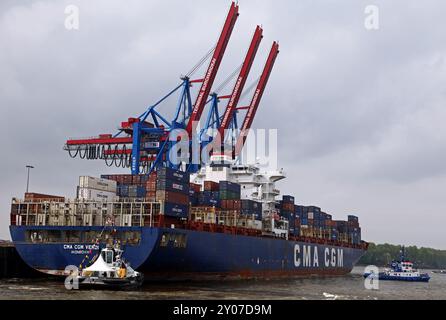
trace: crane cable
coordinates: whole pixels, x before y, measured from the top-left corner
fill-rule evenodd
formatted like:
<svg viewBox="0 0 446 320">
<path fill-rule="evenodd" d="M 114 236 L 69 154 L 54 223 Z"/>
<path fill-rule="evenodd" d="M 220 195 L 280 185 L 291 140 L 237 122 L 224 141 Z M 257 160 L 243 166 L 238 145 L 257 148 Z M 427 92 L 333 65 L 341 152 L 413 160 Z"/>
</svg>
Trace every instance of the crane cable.
<svg viewBox="0 0 446 320">
<path fill-rule="evenodd" d="M 205 62 L 209 59 L 211 55 L 214 51 L 216 47 L 216 45 L 214 45 L 196 64 L 186 75 L 187 78 L 190 78 Z"/>
<path fill-rule="evenodd" d="M 218 93 L 222 91 L 236 76 L 240 71 L 242 67 L 243 64 L 240 64 L 229 76 L 218 85 L 216 90 L 214 91 Z"/>
</svg>

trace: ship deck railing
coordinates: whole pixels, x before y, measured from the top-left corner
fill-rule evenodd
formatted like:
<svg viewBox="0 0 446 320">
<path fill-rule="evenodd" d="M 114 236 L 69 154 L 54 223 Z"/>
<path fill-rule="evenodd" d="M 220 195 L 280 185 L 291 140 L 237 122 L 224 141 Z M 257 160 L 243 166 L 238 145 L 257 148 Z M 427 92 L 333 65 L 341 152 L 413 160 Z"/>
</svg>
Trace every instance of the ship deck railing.
<svg viewBox="0 0 446 320">
<path fill-rule="evenodd" d="M 165 226 L 161 210 L 162 202 L 145 201 L 144 199 L 106 202 L 98 201 L 72 200 L 58 201 L 28 201 L 13 199 L 11 213 L 11 225 L 40 226 L 103 226 L 108 225 L 121 226 L 160 227 Z M 189 219 L 182 222 L 176 227 L 193 230 L 233 234 L 259 237 L 266 236 L 262 233 L 262 229 L 254 228 L 252 224 L 255 219 L 238 217 L 235 210 L 227 210 L 203 208 L 198 209 L 191 207 Z M 302 236 L 289 236 L 289 240 L 355 248 L 367 249 L 368 243 L 363 241 L 359 244 L 350 243 L 346 237 L 335 240 L 328 239 L 317 233 L 309 233 Z"/>
<path fill-rule="evenodd" d="M 118 226 L 154 226 L 154 216 L 160 213 L 162 202 L 144 201 L 146 200 L 122 201 L 89 201 L 81 200 L 49 201 L 40 200 L 34 201 L 26 201 L 17 199 L 13 199 L 11 210 L 11 224 L 20 225 L 49 226 L 102 226 L 112 224 Z"/>
</svg>

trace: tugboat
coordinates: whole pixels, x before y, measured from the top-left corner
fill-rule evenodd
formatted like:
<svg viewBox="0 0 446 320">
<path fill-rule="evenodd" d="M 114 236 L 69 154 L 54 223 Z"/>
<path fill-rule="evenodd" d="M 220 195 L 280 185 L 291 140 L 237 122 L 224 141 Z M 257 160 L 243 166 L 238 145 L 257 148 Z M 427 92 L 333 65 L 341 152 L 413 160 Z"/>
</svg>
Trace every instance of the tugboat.
<svg viewBox="0 0 446 320">
<path fill-rule="evenodd" d="M 136 288 L 142 285 L 144 279 L 143 275 L 132 268 L 122 257 L 123 250 L 120 249 L 119 245 L 109 246 L 101 250 L 101 251 L 94 263 L 90 266 L 82 270 L 80 275 L 76 277 L 80 288 L 90 288 L 97 287 L 115 289 L 119 289 Z"/>
<path fill-rule="evenodd" d="M 400 261 L 394 261 L 390 264 L 390 268 L 385 269 L 384 272 L 381 272 L 377 275 L 373 273 L 364 273 L 364 278 L 370 277 L 381 280 L 408 281 L 417 282 L 427 282 L 430 280 L 430 276 L 426 273 L 420 273 L 417 269 L 413 268 L 413 263 L 405 259 L 404 252 L 404 246 L 401 251 L 401 256 Z"/>
</svg>

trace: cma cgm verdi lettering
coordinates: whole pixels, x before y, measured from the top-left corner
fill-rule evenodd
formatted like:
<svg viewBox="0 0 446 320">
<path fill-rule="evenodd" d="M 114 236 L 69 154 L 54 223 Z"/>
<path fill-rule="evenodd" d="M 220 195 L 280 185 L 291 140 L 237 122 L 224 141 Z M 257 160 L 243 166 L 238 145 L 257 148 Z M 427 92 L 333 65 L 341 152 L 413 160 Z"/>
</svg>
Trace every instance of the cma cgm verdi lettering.
<svg viewBox="0 0 446 320">
<path fill-rule="evenodd" d="M 214 158 L 214 163 L 223 161 L 227 165 L 217 172 L 205 167 L 193 175 L 163 167 L 150 175 L 105 175 L 101 178 L 81 177 L 76 200 L 69 200 L 61 197 L 39 194 L 26 194 L 24 200 L 13 199 L 10 230 L 12 238 L 20 255 L 28 265 L 44 273 L 63 275 L 68 264 L 83 268 L 93 263 L 101 249 L 107 245 L 119 242 L 124 251 L 124 257 L 133 267 L 145 274 L 147 280 L 169 279 L 174 280 L 195 279 L 270 278 L 306 275 L 339 275 L 349 273 L 367 249 L 367 243 L 360 240 L 360 229 L 356 216 L 350 215 L 346 221 L 337 221 L 317 207 L 296 205 L 292 196 L 283 196 L 281 200 L 275 200 L 276 194 L 269 192 L 275 189 L 275 182 L 285 176 L 280 171 L 260 173 L 255 165 L 244 166 L 234 165 L 228 159 Z M 109 198 L 83 198 L 84 192 L 78 192 L 84 185 L 81 181 L 88 181 L 89 186 L 110 194 Z M 144 186 L 145 197 L 139 198 L 134 190 L 130 197 L 128 192 L 136 186 Z"/>
</svg>

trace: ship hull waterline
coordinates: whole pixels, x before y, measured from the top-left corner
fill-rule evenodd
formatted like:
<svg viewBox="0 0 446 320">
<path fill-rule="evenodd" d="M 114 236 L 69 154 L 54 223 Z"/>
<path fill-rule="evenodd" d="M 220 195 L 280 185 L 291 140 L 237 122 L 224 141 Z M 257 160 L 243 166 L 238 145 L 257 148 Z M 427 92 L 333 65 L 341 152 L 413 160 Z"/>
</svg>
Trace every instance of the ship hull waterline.
<svg viewBox="0 0 446 320">
<path fill-rule="evenodd" d="M 127 244 L 123 243 L 124 257 L 133 267 L 145 275 L 145 281 L 173 280 L 270 279 L 317 275 L 318 276 L 336 276 L 350 273 L 354 266 L 365 252 L 364 249 L 264 237 L 257 237 L 200 231 L 154 227 L 112 227 L 116 233 L 136 232 L 141 235 L 138 243 Z M 19 254 L 30 267 L 45 273 L 55 275 L 66 275 L 66 266 L 87 267 L 94 256 L 105 244 L 96 245 L 89 241 L 74 241 L 42 242 L 29 240 L 29 235 L 35 232 L 55 231 L 60 232 L 77 232 L 81 234 L 88 232 L 100 233 L 103 227 L 10 226 L 11 236 Z"/>
</svg>

